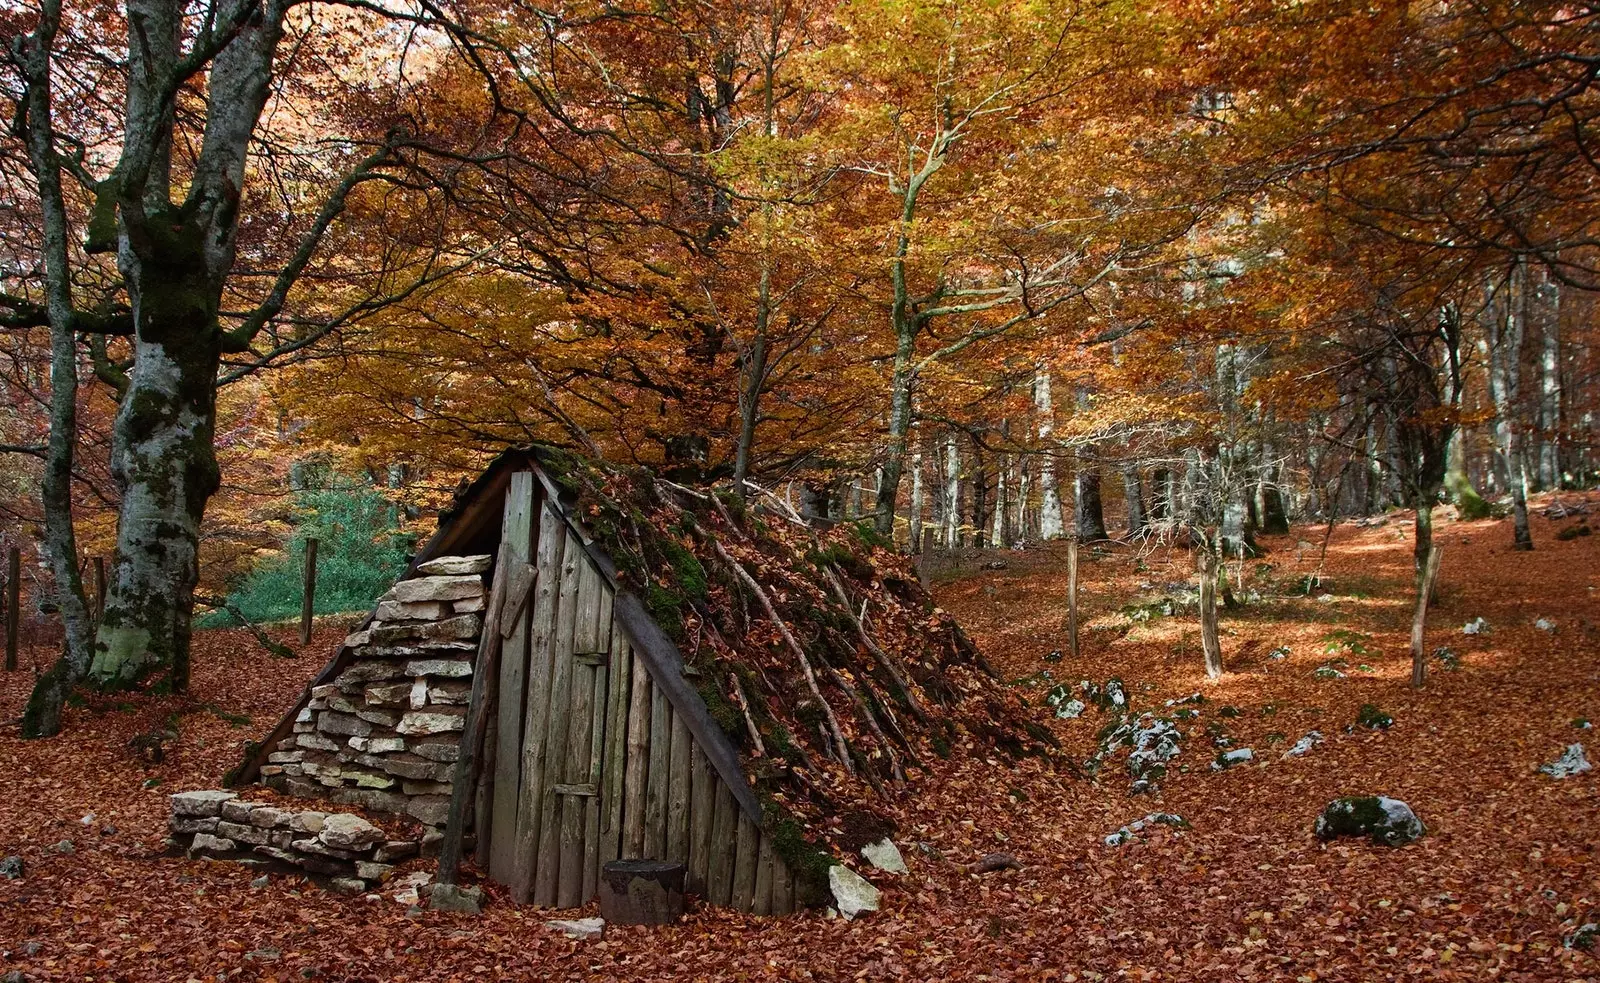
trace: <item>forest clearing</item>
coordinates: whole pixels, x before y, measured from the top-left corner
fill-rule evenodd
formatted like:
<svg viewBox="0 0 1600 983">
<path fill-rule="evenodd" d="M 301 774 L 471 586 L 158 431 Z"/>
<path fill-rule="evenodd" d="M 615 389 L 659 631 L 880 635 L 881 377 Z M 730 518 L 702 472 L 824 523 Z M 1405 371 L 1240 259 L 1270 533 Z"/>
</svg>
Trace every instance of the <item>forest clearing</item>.
<svg viewBox="0 0 1600 983">
<path fill-rule="evenodd" d="M 348 898 L 276 873 L 264 887 L 242 866 L 162 856 L 169 792 L 213 786 L 250 738 L 293 697 L 316 660 L 277 661 L 232 630 L 202 631 L 190 694 L 99 698 L 69 712 L 74 742 L 28 742 L 0 733 L 7 791 L 0 808 L 7 849 L 24 857 L 26 878 L 0 881 L 0 946 L 7 968 L 41 979 L 632 979 L 1584 980 L 1600 974 L 1594 955 L 1562 944 L 1600 911 L 1600 805 L 1592 773 L 1558 781 L 1535 770 L 1593 732 L 1574 724 L 1599 717 L 1600 549 L 1592 536 L 1553 540 L 1558 528 L 1587 524 L 1600 499 L 1566 494 L 1533 500 L 1537 552 L 1512 552 L 1507 520 L 1441 521 L 1435 533 L 1446 555 L 1426 640 L 1456 653 L 1459 669 L 1436 664 L 1422 692 L 1408 687 L 1412 523 L 1404 511 L 1335 527 L 1327 550 L 1324 590 L 1295 589 L 1316 567 L 1324 526 L 1295 526 L 1292 535 L 1262 538 L 1270 552 L 1244 565 L 1241 610 L 1222 614 L 1225 678 L 1207 682 L 1193 612 L 1131 620 L 1124 610 L 1194 576 L 1186 550 L 1113 544 L 1082 554 L 1083 644 L 1078 663 L 1050 656 L 1065 646 L 1064 547 L 978 552 L 933 588 L 1000 670 L 1043 711 L 1045 671 L 1059 681 L 1121 677 L 1135 708 L 1156 710 L 1199 692 L 1175 768 L 1155 796 L 1131 797 L 1120 767 L 1088 778 L 1072 764 L 1093 755 L 1102 712 L 1050 723 L 1068 752 L 1061 764 L 1002 766 L 964 748 L 889 802 L 910 873 L 871 876 L 885 890 L 882 911 L 853 923 L 816 911 L 774 920 L 699 906 L 677 927 L 611 929 L 603 940 L 574 940 L 541 925 L 547 914 L 494 897 L 481 918 L 410 908 L 383 891 Z M 1428 827 L 1423 839 L 1397 850 L 1353 839 L 1318 843 L 1311 825 L 1323 803 L 1339 795 L 1379 793 L 1406 800 Z M 1152 831 L 1114 847 L 1104 837 L 1157 809 L 1183 816 L 1190 829 Z M 1255 753 L 1255 762 L 1213 773 L 1210 728 Z M 175 732 L 159 765 L 141 761 L 129 738 L 171 725 Z M 0 717 L 13 718 L 27 697 L 27 674 L 5 675 Z M 1394 718 L 1391 728 L 1346 730 L 1369 702 Z M 1021 868 L 970 874 L 967 866 L 996 851 L 1013 854 Z M 1281 756 L 1310 729 L 1325 737 L 1303 757 Z M 345 628 L 322 620 L 311 648 L 326 649 Z M 1554 499 L 1581 513 L 1549 520 L 1539 512 Z M 1345 659 L 1345 679 L 1316 678 L 1335 657 Z M 52 653 L 34 647 L 24 661 L 42 667 Z M 1490 629 L 1466 636 L 1462 626 L 1479 617 Z"/>
<path fill-rule="evenodd" d="M 0 863 L 0 980 L 1061 980 L 1600 980 L 1600 208 L 1600 4 L 1526 0 L 0 0 Z"/>
</svg>

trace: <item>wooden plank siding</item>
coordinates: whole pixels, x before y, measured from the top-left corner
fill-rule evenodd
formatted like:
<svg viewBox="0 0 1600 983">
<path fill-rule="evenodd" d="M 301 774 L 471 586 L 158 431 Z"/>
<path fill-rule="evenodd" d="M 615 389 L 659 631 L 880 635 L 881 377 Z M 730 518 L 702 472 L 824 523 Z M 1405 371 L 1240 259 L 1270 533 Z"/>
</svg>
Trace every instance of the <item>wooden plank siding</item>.
<svg viewBox="0 0 1600 983">
<path fill-rule="evenodd" d="M 517 827 L 520 792 L 519 748 L 526 698 L 525 687 L 528 664 L 529 615 L 526 609 L 510 635 L 503 640 L 497 683 L 496 717 L 493 744 L 493 785 L 489 795 L 491 816 L 488 825 L 491 831 L 512 831 Z M 540 498 L 531 474 L 512 474 L 506 495 L 501 546 L 501 569 L 511 569 L 513 564 L 530 562 L 535 535 L 541 534 L 544 526 L 538 522 Z M 517 871 L 513 836 L 494 837 L 488 858 L 490 876 L 503 883 L 514 883 Z"/>
<path fill-rule="evenodd" d="M 613 575 L 539 475 L 513 474 L 506 501 L 507 546 L 535 567 L 536 581 L 523 618 L 506 642 L 498 682 L 502 700 L 490 725 L 493 780 L 484 790 L 489 877 L 510 887 L 513 899 L 568 909 L 594 900 L 603 864 L 616 859 L 665 859 L 687 865 L 687 890 L 708 902 L 761 914 L 792 911 L 793 881 L 752 809 L 754 798 L 739 765 L 737 788 L 727 777 L 738 756 L 719 730 L 715 749 L 701 740 L 708 711 L 677 663 L 662 658 L 657 638 L 638 639 L 638 599 L 615 590 Z"/>
</svg>

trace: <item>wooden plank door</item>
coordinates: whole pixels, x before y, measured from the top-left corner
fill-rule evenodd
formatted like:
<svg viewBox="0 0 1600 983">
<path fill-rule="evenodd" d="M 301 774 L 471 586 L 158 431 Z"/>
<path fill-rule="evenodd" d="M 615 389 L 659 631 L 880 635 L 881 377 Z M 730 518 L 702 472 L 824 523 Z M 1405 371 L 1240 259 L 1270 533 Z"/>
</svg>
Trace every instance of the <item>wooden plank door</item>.
<svg viewBox="0 0 1600 983">
<path fill-rule="evenodd" d="M 595 895 L 601 853 L 600 822 L 602 790 L 605 778 L 606 722 L 610 681 L 610 593 L 601 576 L 579 549 L 568 554 L 576 562 L 565 567 L 553 639 L 554 669 L 547 744 L 548 780 L 533 896 L 535 903 L 565 908 L 577 907 Z M 569 548 L 576 546 L 576 537 L 569 533 Z"/>
</svg>

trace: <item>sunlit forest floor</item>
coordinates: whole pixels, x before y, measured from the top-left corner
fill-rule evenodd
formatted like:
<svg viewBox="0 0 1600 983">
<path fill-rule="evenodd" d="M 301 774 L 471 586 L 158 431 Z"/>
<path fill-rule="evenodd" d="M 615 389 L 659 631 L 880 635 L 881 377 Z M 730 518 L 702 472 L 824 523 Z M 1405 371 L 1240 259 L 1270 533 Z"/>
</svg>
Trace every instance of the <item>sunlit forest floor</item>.
<svg viewBox="0 0 1600 983">
<path fill-rule="evenodd" d="M 674 929 L 613 929 L 603 942 L 578 942 L 542 927 L 548 913 L 495 901 L 482 918 L 415 912 L 385 896 L 346 899 L 289 877 L 255 889 L 249 869 L 161 856 L 169 792 L 216 785 L 248 740 L 265 733 L 343 631 L 329 622 L 297 662 L 274 660 L 234 631 L 198 635 L 193 696 L 115 700 L 73 710 L 65 737 L 25 744 L 15 727 L 32 675 L 24 670 L 0 682 L 0 856 L 21 854 L 28 876 L 0 882 L 0 975 L 20 970 L 23 979 L 169 980 L 786 979 L 1165 980 L 1600 979 L 1600 958 L 1562 947 L 1574 927 L 1600 918 L 1600 769 L 1560 782 L 1535 771 L 1576 740 L 1600 761 L 1600 737 L 1573 722 L 1600 719 L 1600 534 L 1558 541 L 1557 530 L 1600 521 L 1600 496 L 1589 496 L 1589 517 L 1534 518 L 1535 553 L 1513 553 L 1508 520 L 1437 524 L 1444 564 L 1426 645 L 1452 649 L 1460 668 L 1435 660 L 1424 692 L 1409 689 L 1410 514 L 1335 529 L 1320 583 L 1307 594 L 1302 578 L 1316 571 L 1322 526 L 1262 541 L 1270 553 L 1229 570 L 1243 606 L 1222 616 L 1226 677 L 1206 681 L 1194 614 L 1159 610 L 1192 577 L 1187 553 L 1113 545 L 1083 554 L 1081 657 L 1053 657 L 1067 648 L 1063 549 L 991 553 L 940 576 L 935 591 L 1004 673 L 1042 700 L 1051 682 L 1121 677 L 1139 710 L 1199 692 L 1206 698 L 1158 795 L 1131 797 L 1119 760 L 1092 779 L 1035 762 L 1012 768 L 982 751 L 931 764 L 931 773 L 892 803 L 910 875 L 869 874 L 885 890 L 883 911 L 851 924 L 816 913 L 765 920 L 701 908 Z M 1349 840 L 1323 846 L 1310 835 L 1314 816 L 1335 795 L 1380 793 L 1406 800 L 1429 827 L 1424 840 L 1397 850 Z M 1157 809 L 1182 815 L 1193 827 L 1108 848 L 1105 835 Z M 1105 718 L 1092 707 L 1081 719 L 1050 722 L 1074 761 L 1089 757 Z M 130 737 L 168 725 L 179 731 L 161 764 L 143 762 L 127 747 Z M 1213 773 L 1216 736 L 1255 751 L 1255 763 Z M 995 850 L 1015 854 L 1023 869 L 972 875 L 964 866 Z M 1368 702 L 1395 717 L 1388 731 L 1345 730 Z M 1327 739 L 1303 757 L 1283 760 L 1282 751 L 1313 728 Z M 51 656 L 43 645 L 24 652 L 24 669 Z M 1489 630 L 1470 636 L 1461 627 L 1479 617 Z M 1327 664 L 1345 678 L 1317 678 Z"/>
</svg>

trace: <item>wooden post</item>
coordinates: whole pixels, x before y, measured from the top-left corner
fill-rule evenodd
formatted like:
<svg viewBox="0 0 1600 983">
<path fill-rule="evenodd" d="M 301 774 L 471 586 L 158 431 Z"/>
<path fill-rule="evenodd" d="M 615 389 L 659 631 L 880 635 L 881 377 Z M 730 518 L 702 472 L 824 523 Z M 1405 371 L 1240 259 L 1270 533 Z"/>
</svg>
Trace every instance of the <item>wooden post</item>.
<svg viewBox="0 0 1600 983">
<path fill-rule="evenodd" d="M 1200 559 L 1201 580 L 1199 601 L 1201 621 L 1201 632 L 1207 675 L 1214 680 L 1219 679 L 1223 674 L 1222 657 L 1218 635 L 1216 589 L 1218 563 L 1216 555 L 1208 547 L 1202 549 Z"/>
<path fill-rule="evenodd" d="M 1070 664 L 1076 665 L 1079 654 L 1079 639 L 1077 593 L 1078 571 L 1078 543 L 1075 538 L 1068 541 L 1068 562 L 1069 650 Z"/>
<path fill-rule="evenodd" d="M 7 569 L 5 585 L 6 594 L 5 617 L 5 658 L 4 667 L 6 671 L 15 671 L 18 666 L 18 647 L 20 620 L 21 581 L 20 576 L 20 549 L 14 546 L 8 550 Z"/>
<path fill-rule="evenodd" d="M 93 619 L 97 627 L 103 618 L 106 594 L 106 574 L 104 558 L 96 556 L 94 560 L 95 600 Z"/>
<path fill-rule="evenodd" d="M 612 861 L 605 864 L 599 880 L 599 897 L 601 916 L 610 924 L 659 925 L 673 923 L 681 918 L 684 906 L 685 865 L 680 862 L 669 862 L 645 859 Z"/>
<path fill-rule="evenodd" d="M 1425 623 L 1427 608 L 1434 589 L 1435 580 L 1441 560 L 1442 549 L 1435 543 L 1429 549 L 1423 576 L 1419 587 L 1411 633 L 1411 645 L 1413 661 L 1411 683 L 1413 688 L 1422 689 L 1426 678 L 1426 656 L 1424 650 Z"/>
<path fill-rule="evenodd" d="M 303 588 L 300 633 L 300 642 L 302 646 L 309 645 L 311 638 L 316 582 L 316 565 L 319 542 L 318 538 L 307 538 L 303 574 Z"/>
</svg>

